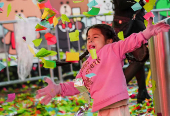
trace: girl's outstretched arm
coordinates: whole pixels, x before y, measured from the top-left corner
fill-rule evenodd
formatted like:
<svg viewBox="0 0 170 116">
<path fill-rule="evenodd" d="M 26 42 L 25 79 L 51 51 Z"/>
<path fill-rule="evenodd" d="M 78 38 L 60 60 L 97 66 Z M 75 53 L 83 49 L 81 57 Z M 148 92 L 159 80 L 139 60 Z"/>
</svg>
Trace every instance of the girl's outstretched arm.
<svg viewBox="0 0 170 116">
<path fill-rule="evenodd" d="M 164 22 L 160 22 L 154 25 L 152 24 L 153 18 L 151 17 L 148 22 L 148 26 L 147 27 L 143 32 L 135 33 L 132 34 L 123 41 L 122 40 L 116 43 L 113 43 L 113 47 L 115 52 L 121 59 L 122 61 L 125 57 L 125 54 L 133 51 L 137 48 L 141 47 L 141 45 L 147 43 L 147 39 L 148 41 L 151 37 L 156 35 L 161 32 L 168 32 L 170 28 L 170 25 L 169 25 Z"/>
</svg>

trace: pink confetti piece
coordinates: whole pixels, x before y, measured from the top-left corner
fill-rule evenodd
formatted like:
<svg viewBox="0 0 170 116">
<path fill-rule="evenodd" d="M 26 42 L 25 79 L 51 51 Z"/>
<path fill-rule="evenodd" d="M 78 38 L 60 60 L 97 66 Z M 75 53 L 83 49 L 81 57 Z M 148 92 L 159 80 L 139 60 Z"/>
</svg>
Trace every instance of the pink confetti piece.
<svg viewBox="0 0 170 116">
<path fill-rule="evenodd" d="M 0 7 L 0 11 L 3 11 L 2 7 L 1 9 Z"/>
<path fill-rule="evenodd" d="M 154 15 L 151 11 L 147 13 L 143 16 L 146 20 L 149 20 L 150 17 L 154 17 Z"/>
<path fill-rule="evenodd" d="M 15 98 L 15 93 L 11 93 L 13 94 L 8 94 L 8 100 L 7 98 L 6 102 L 12 102 Z"/>
<path fill-rule="evenodd" d="M 49 0 L 45 3 L 45 7 L 52 9 L 52 7 Z"/>
</svg>

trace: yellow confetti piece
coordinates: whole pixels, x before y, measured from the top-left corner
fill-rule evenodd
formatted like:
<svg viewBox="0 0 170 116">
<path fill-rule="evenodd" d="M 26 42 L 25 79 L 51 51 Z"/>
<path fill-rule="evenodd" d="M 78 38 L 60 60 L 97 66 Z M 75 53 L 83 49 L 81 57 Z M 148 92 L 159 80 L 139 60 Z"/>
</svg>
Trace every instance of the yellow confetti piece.
<svg viewBox="0 0 170 116">
<path fill-rule="evenodd" d="M 122 32 L 121 30 L 118 34 L 118 37 L 122 40 L 124 40 L 123 30 Z"/>
<path fill-rule="evenodd" d="M 77 3 L 84 2 L 84 0 L 80 1 L 73 1 L 73 3 Z"/>
<path fill-rule="evenodd" d="M 41 18 L 44 19 L 48 16 L 49 12 L 46 10 L 45 9 Z"/>
<path fill-rule="evenodd" d="M 54 16 L 53 20 L 54 28 L 58 23 L 58 18 L 57 20 L 56 16 Z"/>
<path fill-rule="evenodd" d="M 133 1 L 139 2 L 141 0 L 135 0 Z"/>
<path fill-rule="evenodd" d="M 78 41 L 79 39 L 79 31 L 77 30 L 74 32 L 69 33 L 70 41 Z"/>
<path fill-rule="evenodd" d="M 12 4 L 9 4 L 7 10 L 7 17 L 8 17 L 11 11 L 12 6 L 10 5 Z"/>
<path fill-rule="evenodd" d="M 97 59 L 96 49 L 90 49 L 90 52 L 92 59 Z"/>
<path fill-rule="evenodd" d="M 147 3 L 142 7 L 148 12 L 149 12 L 153 9 L 154 5 L 151 3 Z"/>
<path fill-rule="evenodd" d="M 71 53 L 73 52 L 66 52 L 66 61 L 79 61 L 79 53 L 77 52 Z"/>
<path fill-rule="evenodd" d="M 35 53 L 33 49 L 29 44 L 28 47 L 30 51 L 34 56 L 35 58 Z"/>
<path fill-rule="evenodd" d="M 148 86 L 149 81 L 151 74 L 151 69 L 149 69 L 148 74 L 146 80 L 146 86 Z"/>
</svg>

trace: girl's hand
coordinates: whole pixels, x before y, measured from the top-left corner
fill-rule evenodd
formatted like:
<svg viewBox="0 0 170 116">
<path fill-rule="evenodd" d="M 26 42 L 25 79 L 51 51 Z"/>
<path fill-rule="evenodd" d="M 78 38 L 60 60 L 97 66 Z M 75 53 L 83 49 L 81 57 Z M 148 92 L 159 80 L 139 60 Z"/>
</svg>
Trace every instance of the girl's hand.
<svg viewBox="0 0 170 116">
<path fill-rule="evenodd" d="M 153 18 L 151 16 L 150 19 L 149 19 L 147 28 L 143 31 L 143 34 L 146 40 L 147 39 L 148 40 L 149 39 L 153 36 L 154 36 L 161 32 L 168 32 L 170 28 L 170 25 L 169 24 L 165 24 L 167 23 L 163 21 L 158 23 L 154 25 L 152 25 Z"/>
<path fill-rule="evenodd" d="M 48 104 L 51 100 L 52 98 L 56 96 L 56 95 L 61 93 L 61 88 L 59 84 L 55 84 L 50 78 L 46 77 L 45 76 L 44 81 L 48 83 L 48 86 L 44 88 L 37 90 L 37 92 L 35 93 L 37 93 L 36 97 L 37 99 L 43 96 L 45 96 L 41 101 L 42 104 Z"/>
</svg>

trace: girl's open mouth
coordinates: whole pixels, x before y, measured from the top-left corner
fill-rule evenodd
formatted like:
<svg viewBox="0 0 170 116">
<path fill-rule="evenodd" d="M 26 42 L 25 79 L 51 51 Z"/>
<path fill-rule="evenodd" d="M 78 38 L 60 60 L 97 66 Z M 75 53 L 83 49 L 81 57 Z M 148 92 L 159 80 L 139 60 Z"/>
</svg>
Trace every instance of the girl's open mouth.
<svg viewBox="0 0 170 116">
<path fill-rule="evenodd" d="M 93 45 L 89 45 L 89 49 L 95 49 L 95 46 Z"/>
</svg>

